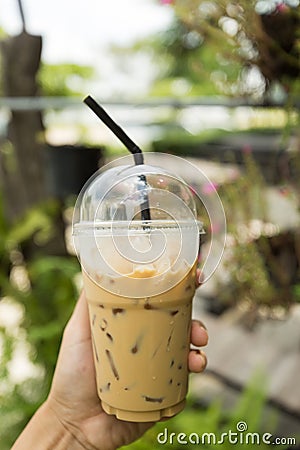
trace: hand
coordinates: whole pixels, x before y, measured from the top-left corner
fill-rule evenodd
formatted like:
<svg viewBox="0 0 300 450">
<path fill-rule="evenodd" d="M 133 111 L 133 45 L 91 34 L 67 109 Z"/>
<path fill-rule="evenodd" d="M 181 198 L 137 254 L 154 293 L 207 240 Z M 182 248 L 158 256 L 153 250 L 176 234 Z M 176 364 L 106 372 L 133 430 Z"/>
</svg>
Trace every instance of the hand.
<svg viewBox="0 0 300 450">
<path fill-rule="evenodd" d="M 114 416 L 108 415 L 103 411 L 97 394 L 92 349 L 87 302 L 83 293 L 79 299 L 72 316 L 65 329 L 52 387 L 47 401 L 47 405 L 63 425 L 81 445 L 77 448 L 90 449 L 112 450 L 136 440 L 149 428 L 154 424 L 150 423 L 137 423 L 121 421 Z M 201 322 L 193 320 L 191 331 L 191 343 L 195 346 L 199 347 L 207 344 L 208 336 L 206 330 Z M 190 350 L 188 365 L 191 372 L 201 372 L 206 367 L 206 357 L 204 352 L 200 350 Z"/>
</svg>

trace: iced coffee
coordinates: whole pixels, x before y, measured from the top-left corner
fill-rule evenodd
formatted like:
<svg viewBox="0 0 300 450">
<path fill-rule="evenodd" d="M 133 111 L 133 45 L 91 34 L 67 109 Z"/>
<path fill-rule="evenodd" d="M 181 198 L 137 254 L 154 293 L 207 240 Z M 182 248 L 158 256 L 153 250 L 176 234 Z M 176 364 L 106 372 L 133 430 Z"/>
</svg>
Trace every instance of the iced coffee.
<svg viewBox="0 0 300 450">
<path fill-rule="evenodd" d="M 82 210 L 82 217 L 74 226 L 83 274 L 83 282 L 89 308 L 98 393 L 105 411 L 127 421 L 146 422 L 172 416 L 183 409 L 188 386 L 188 358 L 190 335 L 192 300 L 194 295 L 197 258 L 199 246 L 199 231 L 201 227 L 187 203 L 191 195 L 187 188 L 178 183 L 176 193 L 169 188 L 175 185 L 174 178 L 170 180 L 166 174 L 152 172 L 148 174 L 148 196 L 153 207 L 151 221 L 144 223 L 138 215 L 139 202 L 143 201 L 136 170 L 125 169 L 124 181 L 114 183 L 110 189 L 105 191 L 105 202 L 99 192 L 99 187 L 86 189 L 92 196 L 80 200 L 88 210 Z M 91 210 L 94 222 L 87 220 Z M 128 214 L 135 219 L 128 221 Z M 107 220 L 110 214 L 115 220 Z M 95 197 L 98 203 L 92 206 Z M 159 183 L 163 188 L 157 189 Z M 125 188 L 128 192 L 124 198 Z"/>
</svg>

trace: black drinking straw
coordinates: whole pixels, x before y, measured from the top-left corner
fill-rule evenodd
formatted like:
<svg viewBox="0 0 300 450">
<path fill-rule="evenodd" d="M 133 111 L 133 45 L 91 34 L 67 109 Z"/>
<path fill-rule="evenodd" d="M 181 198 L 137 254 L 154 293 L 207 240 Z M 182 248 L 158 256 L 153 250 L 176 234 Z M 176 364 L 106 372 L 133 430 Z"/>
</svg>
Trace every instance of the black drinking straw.
<svg viewBox="0 0 300 450">
<path fill-rule="evenodd" d="M 132 140 L 125 132 L 107 113 L 102 106 L 97 103 L 91 96 L 87 96 L 83 101 L 102 121 L 119 139 L 124 145 L 133 155 L 135 164 L 140 165 L 144 163 L 144 159 L 142 151 Z M 146 192 L 144 195 L 144 200 L 141 206 L 141 216 L 143 221 L 147 221 L 151 220 L 148 196 Z M 139 177 L 142 182 L 147 186 L 147 182 L 146 177 L 143 173 Z"/>
</svg>

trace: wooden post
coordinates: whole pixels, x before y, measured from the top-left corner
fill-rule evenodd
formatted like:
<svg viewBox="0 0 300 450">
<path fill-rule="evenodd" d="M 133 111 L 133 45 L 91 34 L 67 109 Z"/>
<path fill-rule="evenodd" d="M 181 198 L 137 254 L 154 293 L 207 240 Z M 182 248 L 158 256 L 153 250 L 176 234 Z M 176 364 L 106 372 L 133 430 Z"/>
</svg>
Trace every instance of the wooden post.
<svg viewBox="0 0 300 450">
<path fill-rule="evenodd" d="M 45 150 L 44 129 L 41 112 L 29 110 L 23 111 L 12 111 L 8 129 L 8 139 L 5 152 L 0 152 L 0 181 L 4 196 L 4 209 L 6 217 L 9 223 L 13 223 L 18 220 L 32 207 L 39 205 L 48 198 L 45 180 L 46 165 L 45 160 Z M 4 95 L 10 97 L 33 97 L 38 95 L 38 86 L 36 78 L 40 63 L 42 46 L 42 36 L 32 36 L 24 30 L 19 35 L 8 39 L 2 42 L 3 88 Z M 52 243 L 42 250 L 49 254 L 65 254 L 64 231 L 64 225 L 60 214 L 57 219 L 55 236 Z M 34 244 L 28 246 L 34 250 L 27 253 L 35 253 Z"/>
</svg>

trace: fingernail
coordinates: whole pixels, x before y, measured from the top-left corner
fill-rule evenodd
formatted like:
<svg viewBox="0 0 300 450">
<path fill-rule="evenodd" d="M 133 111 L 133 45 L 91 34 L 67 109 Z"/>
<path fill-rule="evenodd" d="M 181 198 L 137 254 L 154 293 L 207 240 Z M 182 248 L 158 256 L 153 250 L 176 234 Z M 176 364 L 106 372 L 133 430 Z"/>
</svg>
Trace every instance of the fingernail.
<svg viewBox="0 0 300 450">
<path fill-rule="evenodd" d="M 207 331 L 207 327 L 205 325 L 201 320 L 197 319 L 197 322 L 201 328 L 202 328 L 206 331 Z"/>
<path fill-rule="evenodd" d="M 201 359 L 203 364 L 202 365 L 202 370 L 205 370 L 206 366 L 207 368 L 207 364 L 208 362 L 207 357 L 205 353 L 198 349 L 194 351 L 196 352 L 196 353 Z"/>
</svg>

